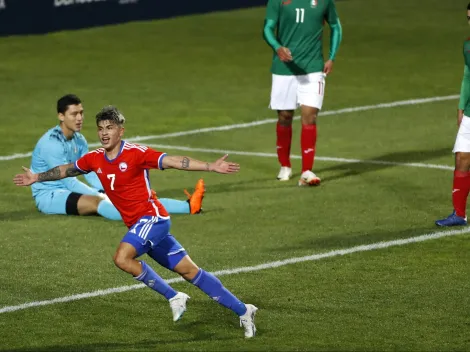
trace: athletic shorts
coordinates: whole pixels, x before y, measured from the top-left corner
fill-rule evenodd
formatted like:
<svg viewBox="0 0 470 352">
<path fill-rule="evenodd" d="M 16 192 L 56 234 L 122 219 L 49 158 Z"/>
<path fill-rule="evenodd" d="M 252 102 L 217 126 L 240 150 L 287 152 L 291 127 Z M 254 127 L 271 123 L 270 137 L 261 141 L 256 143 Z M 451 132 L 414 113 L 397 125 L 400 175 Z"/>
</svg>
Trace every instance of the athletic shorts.
<svg viewBox="0 0 470 352">
<path fill-rule="evenodd" d="M 288 76 L 272 74 L 272 84 L 270 108 L 274 110 L 294 110 L 301 105 L 317 108 L 321 111 L 324 97 L 326 75 L 322 72 L 318 72 L 305 75 L 290 75 Z"/>
<path fill-rule="evenodd" d="M 149 216 L 143 216 L 136 224 L 132 226 L 123 238 L 121 242 L 129 243 L 137 250 L 137 257 L 146 253 L 161 265 L 166 268 L 172 270 L 187 254 L 185 250 L 182 246 L 170 233 L 171 221 Z"/>
<path fill-rule="evenodd" d="M 51 214 L 62 215 L 78 215 L 78 201 L 82 194 L 72 192 L 66 189 L 56 189 L 58 190 L 47 191 L 43 191 L 36 195 L 35 198 L 36 205 L 39 211 L 46 214 L 53 215 Z"/>
<path fill-rule="evenodd" d="M 459 152 L 464 152 L 469 153 L 470 151 L 470 118 L 466 116 L 464 116 L 460 125 L 456 138 L 455 144 L 453 150 L 454 153 Z"/>
</svg>

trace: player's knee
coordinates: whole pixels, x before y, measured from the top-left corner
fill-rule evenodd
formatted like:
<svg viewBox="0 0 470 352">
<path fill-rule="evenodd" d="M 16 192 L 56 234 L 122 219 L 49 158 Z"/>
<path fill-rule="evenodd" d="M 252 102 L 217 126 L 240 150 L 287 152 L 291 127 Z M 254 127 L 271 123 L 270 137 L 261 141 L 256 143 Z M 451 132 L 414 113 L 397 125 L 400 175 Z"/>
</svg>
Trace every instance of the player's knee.
<svg viewBox="0 0 470 352">
<path fill-rule="evenodd" d="M 127 268 L 129 259 L 124 255 L 120 252 L 119 251 L 115 253 L 113 257 L 113 261 L 116 266 L 122 270 L 125 270 Z"/>
<path fill-rule="evenodd" d="M 99 204 L 103 199 L 101 197 L 89 195 L 83 195 L 78 199 L 77 206 L 77 207 L 79 215 L 88 215 L 95 214 L 98 212 L 98 208 Z"/>
<path fill-rule="evenodd" d="M 183 276 L 186 280 L 192 280 L 195 278 L 199 271 L 199 269 L 197 266 L 193 265 L 194 266 L 191 266 Z"/>
<path fill-rule="evenodd" d="M 199 271 L 199 267 L 196 265 L 190 260 L 183 260 L 175 267 L 175 271 L 182 276 L 185 280 L 190 281 L 195 278 Z"/>
<path fill-rule="evenodd" d="M 281 110 L 279 111 L 278 112 L 278 121 L 281 125 L 286 126 L 288 126 L 292 124 L 293 116 L 294 115 L 293 111 L 287 110 Z"/>
<path fill-rule="evenodd" d="M 457 152 L 455 155 L 455 168 L 457 171 L 461 171 L 466 172 L 470 169 L 470 153 Z"/>
<path fill-rule="evenodd" d="M 302 115 L 302 124 L 309 125 L 316 124 L 318 115 L 318 111 L 312 110 L 307 113 Z"/>
</svg>

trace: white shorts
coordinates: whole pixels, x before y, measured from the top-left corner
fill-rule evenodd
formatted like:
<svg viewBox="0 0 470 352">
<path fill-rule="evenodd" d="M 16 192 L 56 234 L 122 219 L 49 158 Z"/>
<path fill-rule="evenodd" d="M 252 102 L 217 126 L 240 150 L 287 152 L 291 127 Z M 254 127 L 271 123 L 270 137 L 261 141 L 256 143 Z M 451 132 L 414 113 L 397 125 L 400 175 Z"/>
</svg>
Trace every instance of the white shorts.
<svg viewBox="0 0 470 352">
<path fill-rule="evenodd" d="M 469 153 L 470 151 L 470 118 L 464 115 L 458 131 L 453 151 L 454 153 L 459 152 L 464 152 Z"/>
<path fill-rule="evenodd" d="M 321 72 L 304 75 L 292 75 L 288 76 L 272 74 L 272 86 L 270 108 L 274 110 L 294 110 L 301 105 L 317 108 L 321 111 L 324 97 L 326 73 Z"/>
</svg>

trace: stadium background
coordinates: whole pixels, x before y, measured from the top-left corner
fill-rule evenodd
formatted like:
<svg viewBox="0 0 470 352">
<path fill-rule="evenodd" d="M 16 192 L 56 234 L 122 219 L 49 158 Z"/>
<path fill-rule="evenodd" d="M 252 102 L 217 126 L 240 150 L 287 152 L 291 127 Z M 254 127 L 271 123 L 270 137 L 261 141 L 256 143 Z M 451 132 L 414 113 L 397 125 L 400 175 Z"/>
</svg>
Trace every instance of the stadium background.
<svg viewBox="0 0 470 352">
<path fill-rule="evenodd" d="M 456 131 L 456 110 L 463 69 L 462 42 L 470 33 L 465 16 L 466 1 L 418 0 L 401 1 L 369 0 L 337 1 L 337 7 L 343 24 L 344 36 L 332 76 L 328 77 L 324 110 L 320 116 L 316 172 L 325 180 L 320 188 L 299 189 L 294 181 L 280 185 L 275 179 L 276 173 L 274 113 L 268 109 L 271 51 L 261 38 L 264 11 L 259 2 L 229 1 L 157 2 L 145 1 L 120 5 L 118 0 L 55 6 L 53 1 L 0 0 L 0 92 L 0 350 L 6 351 L 311 350 L 469 350 L 470 245 L 467 227 L 453 232 L 434 228 L 434 220 L 451 212 L 452 146 Z M 245 342 L 236 318 L 185 283 L 173 283 L 192 297 L 182 324 L 172 324 L 167 303 L 147 289 L 137 289 L 133 280 L 115 268 L 110 258 L 125 229 L 123 225 L 95 217 L 85 218 L 45 216 L 36 211 L 29 189 L 15 188 L 10 179 L 29 162 L 29 154 L 38 138 L 56 123 L 55 101 L 69 91 L 83 98 L 86 117 L 83 133 L 94 146 L 97 141 L 92 117 L 105 104 L 116 104 L 127 116 L 126 136 L 171 153 L 212 160 L 225 151 L 243 166 L 241 173 L 230 178 L 219 175 L 165 171 L 151 173 L 152 184 L 162 197 L 184 198 L 182 188 L 190 188 L 203 175 L 208 188 L 201 216 L 173 216 L 173 231 L 199 265 L 210 271 L 224 270 L 223 282 L 243 299 L 258 305 L 258 337 Z M 293 163 L 298 177 L 299 134 L 298 121 L 294 128 Z M 171 279 L 175 276 L 153 265 L 163 277 Z M 41 34 L 52 29 L 87 27 Z M 146 20 L 119 24 L 138 17 Z"/>
</svg>

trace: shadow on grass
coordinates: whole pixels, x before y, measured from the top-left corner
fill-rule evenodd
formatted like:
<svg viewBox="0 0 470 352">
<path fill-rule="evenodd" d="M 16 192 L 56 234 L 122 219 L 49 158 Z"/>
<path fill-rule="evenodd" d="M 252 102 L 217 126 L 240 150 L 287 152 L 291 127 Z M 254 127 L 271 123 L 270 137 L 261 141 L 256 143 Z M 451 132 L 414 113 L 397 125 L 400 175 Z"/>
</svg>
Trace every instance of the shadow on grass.
<svg viewBox="0 0 470 352">
<path fill-rule="evenodd" d="M 451 155 L 451 147 L 447 146 L 442 148 L 431 150 L 425 150 L 405 151 L 389 153 L 381 155 L 368 159 L 364 159 L 360 162 L 344 163 L 339 163 L 335 161 L 330 162 L 320 161 L 323 166 L 315 168 L 315 172 L 321 177 L 323 173 L 332 173 L 332 175 L 324 178 L 323 181 L 325 183 L 349 177 L 359 176 L 367 173 L 403 166 L 391 164 L 374 164 L 373 161 L 381 161 L 401 163 L 421 163 L 434 158 Z M 206 195 L 231 192 L 282 188 L 289 187 L 297 187 L 296 178 L 301 175 L 298 173 L 294 173 L 293 178 L 290 182 L 279 182 L 276 180 L 277 172 L 277 161 L 273 157 L 273 164 L 272 173 L 266 177 L 261 177 L 237 182 L 223 183 L 206 186 Z M 182 199 L 182 188 L 176 189 L 167 189 L 157 190 L 159 197 Z M 324 163 L 332 163 L 336 163 L 332 166 L 323 167 Z M 406 168 L 404 168 L 404 173 L 406 173 Z M 423 171 L 427 169 L 423 168 Z"/>
<path fill-rule="evenodd" d="M 107 342 L 98 343 L 67 345 L 57 345 L 42 347 L 11 349 L 0 349 L 0 351 L 11 352 L 89 352 L 112 351 L 162 351 L 167 350 L 165 346 L 169 346 L 173 344 L 189 343 L 207 341 L 232 341 L 236 339 L 232 338 L 225 338 L 215 337 L 215 335 L 202 331 L 195 338 L 185 339 L 146 340 L 138 342 L 127 343 Z"/>
<path fill-rule="evenodd" d="M 436 227 L 431 223 L 429 227 L 413 228 L 402 230 L 391 230 L 391 231 L 375 229 L 364 232 L 347 232 L 347 229 L 342 233 L 331 234 L 326 237 L 314 237 L 298 241 L 293 245 L 283 245 L 282 247 L 270 249 L 274 252 L 280 252 L 293 251 L 305 249 L 310 249 L 318 253 L 331 250 L 350 248 L 356 246 L 368 245 L 373 243 L 390 241 L 400 239 L 405 239 L 439 231 L 439 228 Z"/>
<path fill-rule="evenodd" d="M 395 163 L 421 163 L 431 159 L 448 155 L 451 155 L 451 147 L 439 148 L 441 149 L 398 152 L 384 154 L 370 159 L 366 159 L 362 162 L 348 163 L 343 163 L 328 167 L 318 168 L 314 170 L 319 174 L 339 171 L 340 172 L 324 179 L 325 182 L 332 182 L 332 181 L 349 177 L 359 176 L 366 173 L 392 168 L 396 167 L 401 165 L 387 164 L 374 164 L 373 161 L 382 161 Z M 424 167 L 422 171 L 426 170 Z"/>
</svg>

